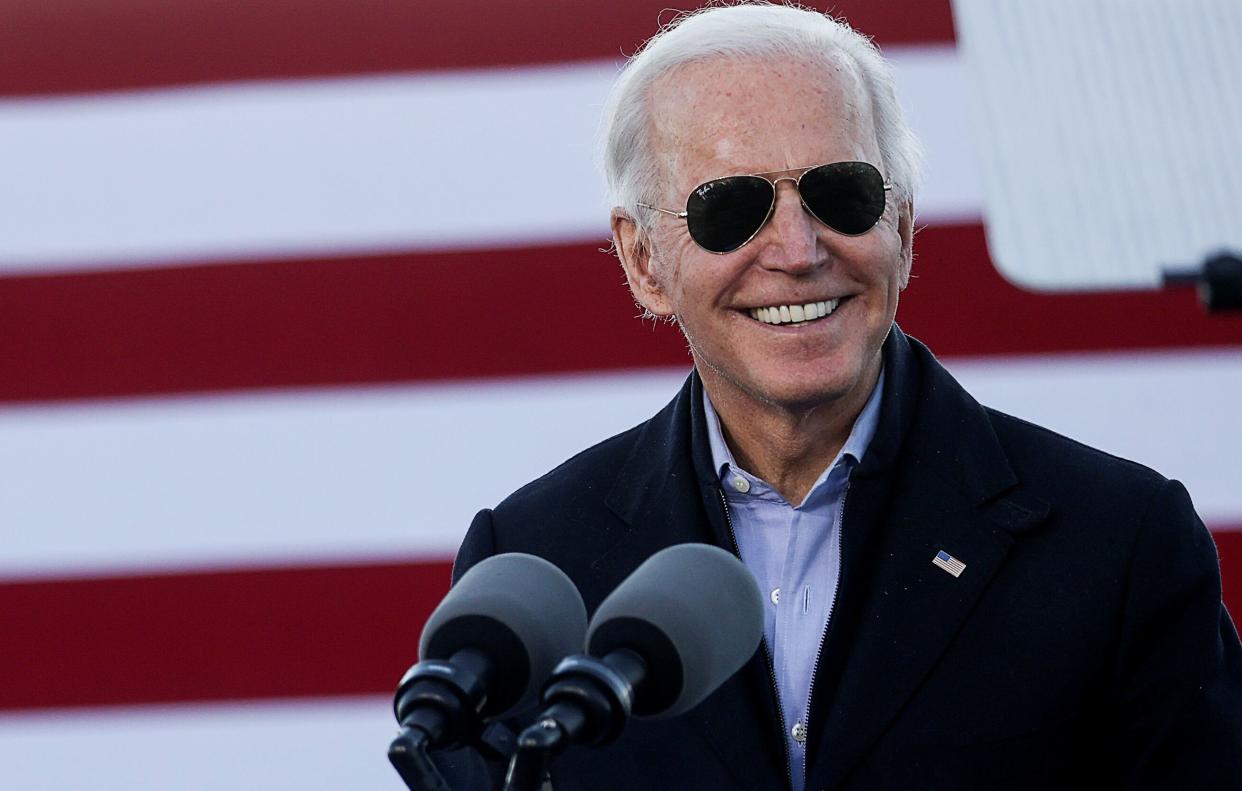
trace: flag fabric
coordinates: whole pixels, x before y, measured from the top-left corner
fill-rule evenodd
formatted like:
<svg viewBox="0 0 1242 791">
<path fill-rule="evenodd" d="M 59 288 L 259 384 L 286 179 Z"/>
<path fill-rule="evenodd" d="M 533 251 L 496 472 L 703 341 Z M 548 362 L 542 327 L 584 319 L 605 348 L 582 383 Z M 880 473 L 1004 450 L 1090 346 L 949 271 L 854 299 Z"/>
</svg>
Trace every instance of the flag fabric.
<svg viewBox="0 0 1242 791">
<path fill-rule="evenodd" d="M 647 418 L 671 396 L 690 367 L 684 343 L 672 328 L 639 320 L 616 261 L 607 254 L 607 210 L 591 160 L 597 113 L 618 64 L 679 2 L 280 0 L 262 3 L 12 0 L 0 13 L 0 578 L 0 757 L 8 789 L 400 788 L 383 752 L 394 730 L 390 693 L 415 656 L 421 623 L 447 589 L 452 555 L 474 513 L 588 445 Z M 833 2 L 832 8 L 872 35 L 897 66 L 900 94 L 929 152 L 913 275 L 897 319 L 930 346 L 979 400 L 1184 480 L 1220 548 L 1227 600 L 1242 607 L 1242 487 L 1237 486 L 1242 430 L 1235 403 L 1242 386 L 1242 322 L 1202 314 L 1191 292 L 1031 293 L 1002 280 L 987 257 L 969 118 L 947 1 Z"/>
</svg>

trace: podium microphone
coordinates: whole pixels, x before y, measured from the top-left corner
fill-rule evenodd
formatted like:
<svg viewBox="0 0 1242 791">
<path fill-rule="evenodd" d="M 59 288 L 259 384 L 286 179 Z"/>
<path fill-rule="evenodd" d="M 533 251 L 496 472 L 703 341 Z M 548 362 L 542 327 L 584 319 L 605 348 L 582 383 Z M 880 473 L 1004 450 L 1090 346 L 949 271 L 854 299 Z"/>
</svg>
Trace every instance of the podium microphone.
<svg viewBox="0 0 1242 791">
<path fill-rule="evenodd" d="M 543 559 L 518 552 L 489 557 L 470 569 L 448 593 L 426 623 L 420 640 L 419 661 L 403 676 L 394 699 L 394 710 L 402 731 L 389 747 L 389 759 L 410 789 L 447 789 L 427 755 L 428 750 L 460 746 L 476 739 L 485 720 L 504 715 L 534 702 L 541 684 L 560 659 L 582 648 L 587 622 L 585 606 L 574 584 L 558 567 Z"/>
<path fill-rule="evenodd" d="M 571 744 L 604 745 L 616 739 L 630 716 L 661 718 L 677 716 L 697 705 L 743 666 L 757 650 L 763 631 L 763 600 L 752 574 L 732 553 L 706 544 L 683 544 L 666 549 L 650 557 L 604 600 L 591 620 L 586 639 L 587 655 L 571 656 L 559 664 L 542 693 L 543 712 L 521 735 L 506 780 L 505 791 L 539 788 L 551 760 Z"/>
</svg>

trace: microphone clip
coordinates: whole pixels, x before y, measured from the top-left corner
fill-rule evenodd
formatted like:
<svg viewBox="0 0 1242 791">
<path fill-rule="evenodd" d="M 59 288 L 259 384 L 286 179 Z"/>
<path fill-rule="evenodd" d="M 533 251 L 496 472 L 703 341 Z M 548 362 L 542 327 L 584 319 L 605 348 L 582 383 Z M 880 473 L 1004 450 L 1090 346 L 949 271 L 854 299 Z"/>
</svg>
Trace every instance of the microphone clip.
<svg viewBox="0 0 1242 791">
<path fill-rule="evenodd" d="M 508 791 L 532 791 L 543 786 L 551 760 L 572 744 L 599 745 L 610 743 L 618 737 L 633 709 L 634 690 L 647 676 L 647 664 L 636 652 L 626 649 L 617 649 L 600 658 L 584 655 L 572 655 L 559 663 L 542 692 L 543 712 L 518 737 L 517 748 L 509 767 L 504 788 Z"/>
<path fill-rule="evenodd" d="M 570 656 L 560 662 L 544 688 L 541 699 L 545 709 L 535 726 L 550 718 L 563 730 L 569 742 L 576 744 L 601 745 L 615 740 L 632 712 L 635 689 L 646 676 L 646 662 L 636 653 L 625 648 L 611 652 L 603 658 L 581 655 Z"/>
<path fill-rule="evenodd" d="M 394 700 L 394 711 L 402 730 L 389 746 L 388 755 L 390 762 L 411 791 L 450 791 L 428 754 L 430 750 L 480 742 L 480 713 L 487 703 L 487 691 L 492 669 L 487 656 L 473 649 L 458 650 L 448 661 L 430 659 L 417 662 L 403 677 Z"/>
<path fill-rule="evenodd" d="M 402 728 L 414 728 L 426 734 L 426 746 L 431 749 L 450 747 L 472 740 L 479 725 L 479 713 L 486 704 L 490 670 L 487 656 L 473 649 L 462 649 L 454 654 L 449 661 L 423 660 L 411 667 L 401 682 L 394 700 L 394 712 Z"/>
</svg>

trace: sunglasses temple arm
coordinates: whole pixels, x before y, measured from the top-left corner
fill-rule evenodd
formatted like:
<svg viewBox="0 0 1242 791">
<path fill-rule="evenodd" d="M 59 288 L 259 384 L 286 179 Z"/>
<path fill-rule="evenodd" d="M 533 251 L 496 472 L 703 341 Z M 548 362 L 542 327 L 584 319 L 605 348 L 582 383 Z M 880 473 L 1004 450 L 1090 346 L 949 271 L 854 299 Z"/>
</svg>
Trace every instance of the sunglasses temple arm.
<svg viewBox="0 0 1242 791">
<path fill-rule="evenodd" d="M 644 203 L 636 204 L 640 207 L 649 209 L 681 219 L 686 219 L 689 214 L 685 211 L 677 211 L 659 207 Z"/>
</svg>

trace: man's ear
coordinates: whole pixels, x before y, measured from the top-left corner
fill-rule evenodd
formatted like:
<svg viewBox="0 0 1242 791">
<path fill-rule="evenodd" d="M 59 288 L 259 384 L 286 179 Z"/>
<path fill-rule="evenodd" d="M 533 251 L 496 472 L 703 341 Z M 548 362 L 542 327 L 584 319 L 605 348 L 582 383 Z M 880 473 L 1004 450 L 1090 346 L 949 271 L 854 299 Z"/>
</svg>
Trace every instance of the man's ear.
<svg viewBox="0 0 1242 791">
<path fill-rule="evenodd" d="M 650 240 L 633 219 L 619 209 L 614 209 L 611 216 L 611 224 L 616 251 L 624 269 L 629 287 L 636 301 L 651 314 L 658 317 L 670 316 L 673 312 L 671 304 L 654 270 Z"/>
<path fill-rule="evenodd" d="M 914 213 L 912 200 L 907 199 L 899 206 L 898 229 L 901 244 L 900 253 L 900 287 L 903 291 L 907 287 L 911 272 L 913 259 Z"/>
</svg>

